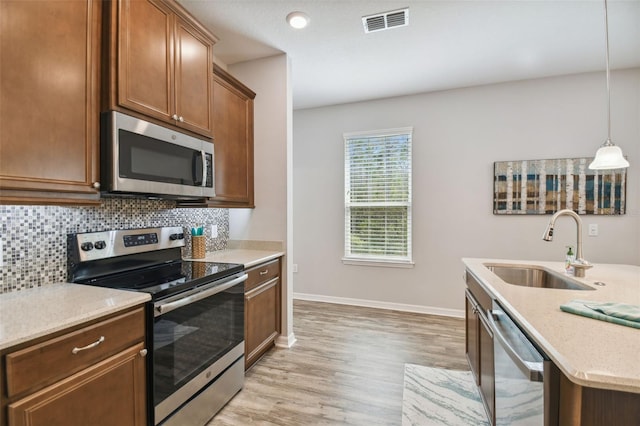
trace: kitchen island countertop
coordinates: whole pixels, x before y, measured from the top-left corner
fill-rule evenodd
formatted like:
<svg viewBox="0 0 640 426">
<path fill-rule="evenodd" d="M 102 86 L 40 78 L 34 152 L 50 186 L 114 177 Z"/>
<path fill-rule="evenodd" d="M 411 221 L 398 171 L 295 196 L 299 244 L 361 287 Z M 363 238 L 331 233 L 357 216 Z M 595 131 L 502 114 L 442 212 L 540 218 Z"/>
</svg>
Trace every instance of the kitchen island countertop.
<svg viewBox="0 0 640 426">
<path fill-rule="evenodd" d="M 151 299 L 149 294 L 84 285 L 67 283 L 56 283 L 14 292 L 0 294 L 0 351 L 28 341 L 60 331 L 74 326 L 142 304 Z"/>
<path fill-rule="evenodd" d="M 640 394 L 640 363 L 637 358 L 640 353 L 640 329 L 619 325 L 561 311 L 559 306 L 575 299 L 640 305 L 640 266 L 607 264 L 595 264 L 593 268 L 586 271 L 586 278 L 572 278 L 594 289 L 590 291 L 535 288 L 519 286 L 506 283 L 483 265 L 488 264 L 525 265 L 538 265 L 555 272 L 564 273 L 564 263 L 557 262 L 464 258 L 463 262 L 467 269 L 480 283 L 491 296 L 498 301 L 571 381 L 582 386 L 630 392 Z M 597 286 L 595 282 L 603 282 L 606 286 Z"/>
</svg>

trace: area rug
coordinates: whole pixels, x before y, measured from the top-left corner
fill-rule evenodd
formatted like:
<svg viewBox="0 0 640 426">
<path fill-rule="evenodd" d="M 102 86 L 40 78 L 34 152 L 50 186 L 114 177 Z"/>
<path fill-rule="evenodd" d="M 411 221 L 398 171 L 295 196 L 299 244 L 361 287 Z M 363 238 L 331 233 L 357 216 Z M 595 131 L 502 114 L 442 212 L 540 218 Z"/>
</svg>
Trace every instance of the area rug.
<svg viewBox="0 0 640 426">
<path fill-rule="evenodd" d="M 435 426 L 439 425 L 454 426 L 488 426 L 489 424 L 474 381 L 470 371 L 449 370 L 438 368 L 427 367 L 410 364 L 405 364 L 403 398 L 402 426 Z"/>
</svg>

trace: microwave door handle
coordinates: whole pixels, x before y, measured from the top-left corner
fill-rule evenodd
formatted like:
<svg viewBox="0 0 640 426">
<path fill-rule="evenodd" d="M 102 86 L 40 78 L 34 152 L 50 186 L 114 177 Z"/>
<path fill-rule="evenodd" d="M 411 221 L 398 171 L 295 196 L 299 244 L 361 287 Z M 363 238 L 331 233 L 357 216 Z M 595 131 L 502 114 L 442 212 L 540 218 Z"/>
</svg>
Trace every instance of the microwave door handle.
<svg viewBox="0 0 640 426">
<path fill-rule="evenodd" d="M 207 179 L 208 172 L 207 167 L 206 154 L 204 150 L 201 150 L 202 170 L 202 187 L 206 187 L 207 181 L 206 177 Z"/>
<path fill-rule="evenodd" d="M 205 182 L 201 180 L 203 177 L 199 170 L 204 162 L 202 158 L 199 161 L 198 157 L 203 157 L 203 151 L 202 150 L 198 151 L 193 151 L 192 162 L 192 177 L 194 186 L 202 186 Z"/>
</svg>

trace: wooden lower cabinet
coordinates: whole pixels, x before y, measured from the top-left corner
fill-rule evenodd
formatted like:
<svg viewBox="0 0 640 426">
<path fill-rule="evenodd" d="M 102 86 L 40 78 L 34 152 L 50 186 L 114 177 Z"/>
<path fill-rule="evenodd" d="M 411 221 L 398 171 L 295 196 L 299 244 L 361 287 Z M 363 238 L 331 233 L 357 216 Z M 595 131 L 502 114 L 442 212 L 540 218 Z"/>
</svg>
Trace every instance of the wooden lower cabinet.
<svg viewBox="0 0 640 426">
<path fill-rule="evenodd" d="M 477 303 L 469 291 L 465 290 L 465 327 L 466 331 L 465 336 L 465 350 L 470 369 L 475 379 L 476 385 L 480 385 L 479 346 L 479 323 Z"/>
<path fill-rule="evenodd" d="M 123 313 L 119 313 L 86 325 L 82 325 L 3 351 L 0 374 L 0 424 L 11 426 L 58 426 L 81 425 L 104 426 L 142 426 L 147 424 L 147 380 L 146 373 L 145 322 L 144 307 L 138 307 Z"/>
<path fill-rule="evenodd" d="M 583 387 L 572 382 L 564 375 L 560 373 L 559 386 L 559 413 L 558 426 L 603 426 L 607 425 L 624 426 L 640 426 L 640 394 L 618 391 Z"/>
<path fill-rule="evenodd" d="M 467 272 L 466 279 L 468 287 L 465 293 L 466 340 L 465 341 L 466 355 L 488 417 L 491 424 L 495 424 L 495 380 L 493 335 L 487 321 L 486 313 L 491 307 L 491 297 L 481 288 L 479 283 Z"/>
<path fill-rule="evenodd" d="M 247 271 L 249 277 L 245 285 L 245 369 L 249 368 L 265 353 L 275 345 L 275 341 L 280 333 L 281 312 L 280 303 L 281 292 L 280 275 L 280 258 L 276 260 L 255 266 Z"/>
<path fill-rule="evenodd" d="M 145 358 L 140 354 L 144 349 L 144 344 L 140 343 L 122 352 L 42 390 L 17 401 L 8 407 L 9 426 L 24 426 L 85 425 L 100 426 L 123 425 L 138 425 L 142 426 L 146 424 L 145 389 Z"/>
</svg>

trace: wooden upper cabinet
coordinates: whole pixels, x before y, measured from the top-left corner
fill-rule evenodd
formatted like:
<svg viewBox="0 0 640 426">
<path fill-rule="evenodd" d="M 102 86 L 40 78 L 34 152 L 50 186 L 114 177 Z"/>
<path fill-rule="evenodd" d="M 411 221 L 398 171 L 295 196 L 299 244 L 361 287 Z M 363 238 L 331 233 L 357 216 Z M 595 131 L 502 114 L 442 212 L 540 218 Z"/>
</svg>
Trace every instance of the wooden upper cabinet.
<svg viewBox="0 0 640 426">
<path fill-rule="evenodd" d="M 213 43 L 209 40 L 192 25 L 183 19 L 177 18 L 176 23 L 175 63 L 176 77 L 176 112 L 180 126 L 198 133 L 213 136 L 214 121 L 213 112 L 213 83 L 211 77 L 211 69 L 213 61 L 212 51 Z"/>
<path fill-rule="evenodd" d="M 99 202 L 98 163 L 99 140 L 100 48 L 101 2 L 96 0 L 76 1 L 0 1 L 0 110 L 0 202 L 7 204 L 90 204 Z"/>
<path fill-rule="evenodd" d="M 209 205 L 232 207 L 254 207 L 254 186 L 253 103 L 256 94 L 224 70 L 214 64 L 214 112 L 215 134 L 214 140 L 215 160 L 215 181 L 216 197 L 209 201 Z"/>
<path fill-rule="evenodd" d="M 117 82 L 118 94 L 117 102 L 122 106 L 165 121 L 170 121 L 174 110 L 173 51 L 172 11 L 161 2 L 149 1 L 126 0 L 119 3 L 120 9 L 120 24 L 116 32 L 118 36 Z"/>
<path fill-rule="evenodd" d="M 211 79 L 211 70 L 215 37 L 196 21 L 177 3 L 171 0 L 112 0 L 105 25 L 109 29 L 109 74 L 106 84 L 109 88 L 104 109 L 125 109 L 187 130 L 209 138 L 213 137 L 213 91 Z"/>
</svg>

